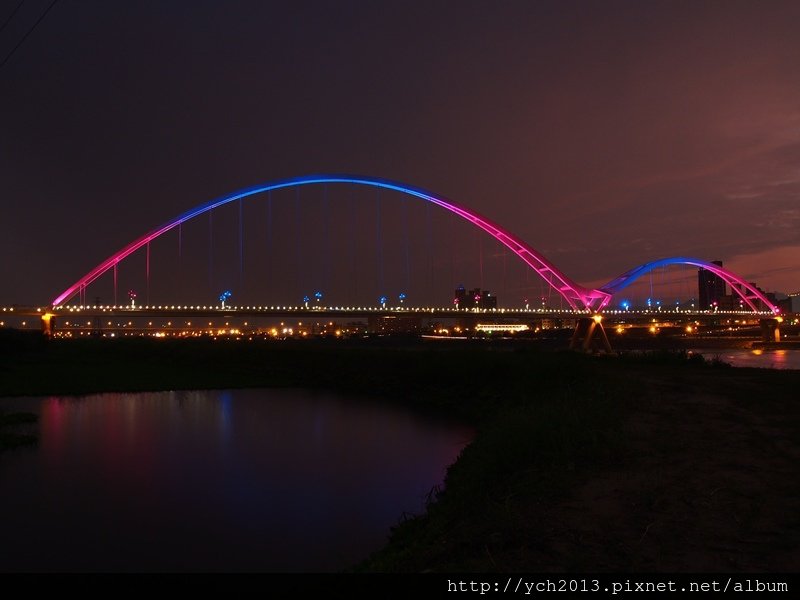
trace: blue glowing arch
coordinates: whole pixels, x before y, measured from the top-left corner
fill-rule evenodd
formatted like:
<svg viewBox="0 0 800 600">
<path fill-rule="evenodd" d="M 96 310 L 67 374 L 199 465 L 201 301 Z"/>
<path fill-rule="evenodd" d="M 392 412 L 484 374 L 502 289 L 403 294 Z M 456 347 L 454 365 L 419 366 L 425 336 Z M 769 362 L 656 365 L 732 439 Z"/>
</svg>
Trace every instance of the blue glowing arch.
<svg viewBox="0 0 800 600">
<path fill-rule="evenodd" d="M 756 302 L 760 301 L 766 310 L 778 313 L 779 309 L 773 304 L 754 286 L 730 271 L 710 262 L 695 258 L 681 257 L 671 257 L 657 260 L 641 265 L 621 275 L 598 289 L 607 293 L 609 300 L 612 295 L 616 294 L 642 276 L 656 268 L 663 266 L 681 264 L 690 265 L 705 269 L 722 278 L 743 300 L 754 312 L 765 310 L 757 306 Z M 606 306 L 606 302 L 601 306 Z"/>
</svg>

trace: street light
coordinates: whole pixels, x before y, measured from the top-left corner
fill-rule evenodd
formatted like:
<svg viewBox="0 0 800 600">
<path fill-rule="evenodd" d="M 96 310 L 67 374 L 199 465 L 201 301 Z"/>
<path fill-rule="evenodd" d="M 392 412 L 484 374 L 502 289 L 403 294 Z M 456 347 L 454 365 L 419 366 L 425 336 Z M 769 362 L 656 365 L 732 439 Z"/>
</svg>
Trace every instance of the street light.
<svg viewBox="0 0 800 600">
<path fill-rule="evenodd" d="M 133 290 L 129 290 L 128 295 L 129 298 L 131 302 L 131 308 L 135 308 L 135 299 L 137 296 L 136 292 Z"/>
</svg>

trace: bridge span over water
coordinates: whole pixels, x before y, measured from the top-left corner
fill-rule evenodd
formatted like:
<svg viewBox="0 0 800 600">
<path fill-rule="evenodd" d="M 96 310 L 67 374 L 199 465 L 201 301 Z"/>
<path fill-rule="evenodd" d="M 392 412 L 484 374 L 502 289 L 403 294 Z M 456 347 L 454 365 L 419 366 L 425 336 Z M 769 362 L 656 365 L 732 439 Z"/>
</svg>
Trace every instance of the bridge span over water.
<svg viewBox="0 0 800 600">
<path fill-rule="evenodd" d="M 611 347 L 604 328 L 613 327 L 618 335 L 632 329 L 648 328 L 652 333 L 671 330 L 695 334 L 717 328 L 760 330 L 762 339 L 768 341 L 780 341 L 780 326 L 784 319 L 796 323 L 798 315 L 777 316 L 768 311 L 751 311 L 611 310 L 589 316 L 584 311 L 539 309 L 458 309 L 451 307 L 369 307 L 285 306 L 98 306 L 41 307 L 1 307 L 0 316 L 30 319 L 33 327 L 38 319 L 45 334 L 63 337 L 153 335 L 157 337 L 171 337 L 202 334 L 280 334 L 275 325 L 286 326 L 290 335 L 297 335 L 305 322 L 305 331 L 316 332 L 313 324 L 334 325 L 337 332 L 346 332 L 355 324 L 357 332 L 452 332 L 452 326 L 465 335 L 510 334 L 568 327 L 573 328 L 572 346 L 588 349 L 595 343 L 610 351 Z"/>
<path fill-rule="evenodd" d="M 52 334 L 59 321 L 79 317 L 94 322 L 105 318 L 200 319 L 223 317 L 337 319 L 420 318 L 514 323 L 546 319 L 572 320 L 576 322 L 576 336 L 590 342 L 596 331 L 605 338 L 601 322 L 643 322 L 649 319 L 663 319 L 668 314 L 675 319 L 711 322 L 722 314 L 759 316 L 773 321 L 780 311 L 754 284 L 713 262 L 691 257 L 667 257 L 647 262 L 629 270 L 600 287 L 592 288 L 580 285 L 555 266 L 550 260 L 518 236 L 469 208 L 415 186 L 379 178 L 347 175 L 312 175 L 280 180 L 244 189 L 200 205 L 153 229 L 121 248 L 55 296 L 50 305 L 35 307 L 7 307 L 2 311 L 41 319 L 43 330 Z M 238 201 L 239 209 L 239 256 L 241 261 L 243 249 L 242 202 L 280 189 L 298 189 L 316 185 L 349 185 L 390 191 L 440 208 L 488 235 L 515 256 L 553 292 L 561 299 L 562 308 L 557 309 L 546 306 L 536 309 L 435 307 L 401 305 L 393 306 L 382 296 L 378 306 L 329 306 L 318 302 L 304 305 L 234 306 L 226 303 L 231 294 L 228 290 L 220 296 L 221 304 L 217 306 L 150 302 L 149 295 L 151 264 L 150 244 L 177 227 L 180 241 L 181 226 L 207 213 L 210 225 L 213 210 Z M 743 311 L 685 311 L 676 306 L 673 310 L 617 311 L 610 308 L 611 299 L 644 275 L 671 265 L 687 265 L 708 271 L 725 283 L 738 298 Z M 117 303 L 120 265 L 140 250 L 145 254 L 148 300 L 143 306 L 134 302 L 135 294 L 131 292 L 131 306 Z M 89 303 L 89 287 L 106 274 L 112 276 L 114 304 Z"/>
<path fill-rule="evenodd" d="M 712 262 L 697 258 L 680 256 L 657 259 L 637 266 L 598 288 L 591 288 L 580 285 L 555 266 L 550 260 L 518 236 L 476 212 L 453 201 L 415 186 L 379 178 L 348 175 L 313 175 L 280 180 L 244 189 L 203 204 L 151 230 L 114 253 L 72 284 L 53 299 L 51 306 L 56 308 L 68 305 L 77 295 L 80 305 L 87 305 L 87 287 L 108 272 L 113 273 L 114 297 L 117 297 L 118 266 L 126 259 L 141 249 L 145 250 L 148 282 L 150 275 L 150 244 L 168 232 L 220 207 L 238 201 L 240 205 L 240 237 L 241 233 L 241 202 L 277 190 L 317 185 L 339 185 L 343 184 L 388 190 L 429 203 L 457 216 L 476 228 L 486 233 L 516 256 L 556 293 L 560 296 L 571 310 L 592 313 L 600 312 L 607 308 L 613 296 L 644 275 L 666 265 L 690 265 L 707 270 L 724 281 L 739 298 L 742 304 L 755 312 L 765 310 L 778 313 L 778 308 L 763 295 L 755 286 L 738 275 Z M 239 239 L 240 255 L 244 243 Z"/>
</svg>

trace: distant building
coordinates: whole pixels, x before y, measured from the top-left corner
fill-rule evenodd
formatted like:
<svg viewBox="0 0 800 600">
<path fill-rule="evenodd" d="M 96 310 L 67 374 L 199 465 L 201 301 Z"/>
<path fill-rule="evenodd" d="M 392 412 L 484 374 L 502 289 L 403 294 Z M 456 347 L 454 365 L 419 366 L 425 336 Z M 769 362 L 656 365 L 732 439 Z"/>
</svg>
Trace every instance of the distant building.
<svg viewBox="0 0 800 600">
<path fill-rule="evenodd" d="M 720 310 L 747 310 L 745 302 L 738 292 L 744 289 L 742 285 L 733 283 L 730 289 L 731 293 L 711 302 L 715 302 L 714 307 Z M 762 289 L 754 282 L 748 282 L 749 286 L 759 292 L 766 298 L 768 302 L 775 306 L 778 306 L 778 299 L 775 292 L 768 292 Z M 753 301 L 760 310 L 769 310 L 770 307 L 760 300 L 754 299 Z M 745 289 L 745 294 L 750 294 Z"/>
<path fill-rule="evenodd" d="M 726 293 L 726 285 L 725 280 L 708 270 L 701 267 L 698 271 L 698 290 L 699 306 L 700 310 L 708 310 L 719 305 Z M 714 265 L 723 266 L 722 261 L 713 261 Z"/>
<path fill-rule="evenodd" d="M 454 304 L 457 309 L 472 309 L 476 308 L 483 309 L 493 309 L 497 307 L 497 297 L 491 294 L 490 290 L 483 290 L 477 288 L 467 291 L 462 284 L 456 288 L 454 295 Z"/>
<path fill-rule="evenodd" d="M 756 286 L 755 286 L 758 291 L 762 293 L 769 302 L 774 306 L 778 306 L 778 300 L 776 296 L 775 292 L 767 292 Z M 766 306 L 762 306 L 762 310 L 767 310 L 770 308 Z M 764 303 L 759 303 L 762 304 Z"/>
<path fill-rule="evenodd" d="M 795 294 L 790 294 L 786 299 L 778 301 L 778 305 L 782 313 L 800 313 L 800 293 Z"/>
<path fill-rule="evenodd" d="M 421 317 L 415 316 L 406 316 L 387 315 L 383 316 L 369 316 L 367 329 L 369 333 L 384 334 L 412 333 L 416 333 L 422 330 L 422 321 Z"/>
</svg>

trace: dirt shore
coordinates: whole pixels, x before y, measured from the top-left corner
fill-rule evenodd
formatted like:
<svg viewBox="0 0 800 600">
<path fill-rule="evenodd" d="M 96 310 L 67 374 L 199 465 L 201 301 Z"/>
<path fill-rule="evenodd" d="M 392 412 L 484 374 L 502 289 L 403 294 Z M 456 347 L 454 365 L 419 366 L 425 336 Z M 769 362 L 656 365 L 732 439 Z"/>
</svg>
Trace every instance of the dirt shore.
<svg viewBox="0 0 800 600">
<path fill-rule="evenodd" d="M 481 511 L 471 512 L 433 509 L 416 524 L 400 526 L 388 547 L 362 566 L 369 570 L 433 571 L 573 572 L 798 572 L 800 565 L 800 408 L 796 395 L 800 372 L 776 373 L 753 369 L 712 368 L 692 369 L 630 364 L 608 364 L 614 375 L 627 383 L 628 396 L 612 441 L 597 459 L 552 466 L 537 460 L 502 484 L 486 490 Z"/>
</svg>

